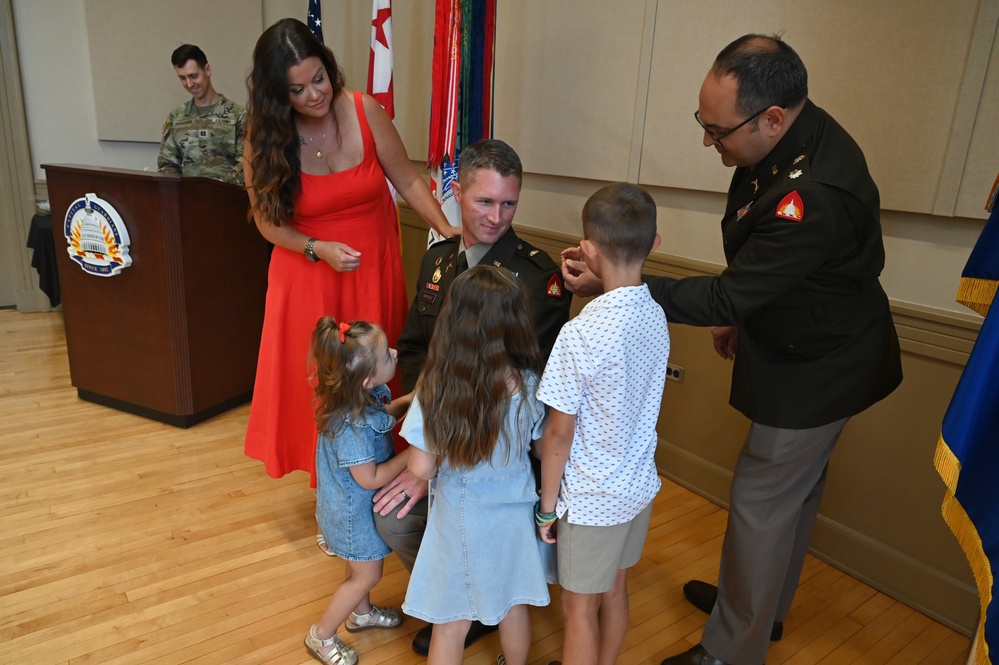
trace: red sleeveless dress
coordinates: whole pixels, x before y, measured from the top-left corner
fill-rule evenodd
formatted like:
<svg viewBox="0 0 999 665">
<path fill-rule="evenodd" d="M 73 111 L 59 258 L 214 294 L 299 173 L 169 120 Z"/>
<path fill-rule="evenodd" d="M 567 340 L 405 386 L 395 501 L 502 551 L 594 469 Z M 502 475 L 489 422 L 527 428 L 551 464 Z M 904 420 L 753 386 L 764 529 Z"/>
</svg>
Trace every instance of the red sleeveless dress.
<svg viewBox="0 0 999 665">
<path fill-rule="evenodd" d="M 325 262 L 311 263 L 303 253 L 275 247 L 270 261 L 264 323 L 245 444 L 245 454 L 264 463 L 267 475 L 277 478 L 295 470 L 309 471 L 315 488 L 315 453 L 317 434 L 314 418 L 314 397 L 307 362 L 312 333 L 319 317 L 330 314 L 338 321 L 366 320 L 383 327 L 392 348 L 402 329 L 408 309 L 395 202 L 390 194 L 365 114 L 361 92 L 353 93 L 363 144 L 363 161 L 351 170 L 320 176 L 301 173 L 302 186 L 291 225 L 310 237 L 341 242 L 361 252 L 360 267 L 354 272 L 338 272 Z"/>
</svg>

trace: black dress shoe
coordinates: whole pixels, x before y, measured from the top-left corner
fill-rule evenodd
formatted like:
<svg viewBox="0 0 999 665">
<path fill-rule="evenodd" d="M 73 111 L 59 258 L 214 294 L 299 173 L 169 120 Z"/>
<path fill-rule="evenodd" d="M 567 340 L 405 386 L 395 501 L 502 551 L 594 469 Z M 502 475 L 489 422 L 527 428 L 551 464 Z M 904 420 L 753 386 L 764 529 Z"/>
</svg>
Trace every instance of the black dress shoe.
<svg viewBox="0 0 999 665">
<path fill-rule="evenodd" d="M 417 633 L 413 641 L 412 646 L 413 651 L 422 656 L 427 656 L 429 652 L 433 624 L 428 624 Z M 465 639 L 464 647 L 467 648 L 481 637 L 498 629 L 498 625 L 485 625 L 478 621 L 472 621 L 471 625 Z"/>
<path fill-rule="evenodd" d="M 684 584 L 683 589 L 684 595 L 688 601 L 698 609 L 705 613 L 710 614 L 717 599 L 717 586 L 698 580 L 692 580 Z M 783 633 L 783 623 L 776 620 L 773 624 L 770 637 L 770 641 L 778 641 L 782 639 Z"/>
<path fill-rule="evenodd" d="M 683 653 L 664 659 L 660 665 L 730 665 L 727 663 L 712 656 L 699 644 L 698 645 Z"/>
</svg>

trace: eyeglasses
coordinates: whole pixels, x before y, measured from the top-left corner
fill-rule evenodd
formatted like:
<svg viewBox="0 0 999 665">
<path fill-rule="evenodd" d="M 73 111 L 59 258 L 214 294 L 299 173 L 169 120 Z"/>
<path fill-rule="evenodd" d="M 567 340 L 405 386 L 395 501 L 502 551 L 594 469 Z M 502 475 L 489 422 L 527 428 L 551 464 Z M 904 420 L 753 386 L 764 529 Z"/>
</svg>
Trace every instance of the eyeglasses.
<svg viewBox="0 0 999 665">
<path fill-rule="evenodd" d="M 724 147 L 721 140 L 757 118 L 763 113 L 771 107 L 769 105 L 746 119 L 736 126 L 720 133 L 716 133 L 709 129 L 702 120 L 698 111 L 694 111 L 694 118 L 706 134 L 717 144 L 721 147 Z"/>
</svg>

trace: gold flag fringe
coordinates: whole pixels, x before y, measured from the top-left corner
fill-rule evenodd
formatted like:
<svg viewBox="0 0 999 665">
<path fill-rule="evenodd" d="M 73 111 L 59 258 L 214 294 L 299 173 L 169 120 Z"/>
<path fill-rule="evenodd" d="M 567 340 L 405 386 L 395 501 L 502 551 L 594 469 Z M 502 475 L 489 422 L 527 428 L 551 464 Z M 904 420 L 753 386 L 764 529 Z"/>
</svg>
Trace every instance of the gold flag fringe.
<svg viewBox="0 0 999 665">
<path fill-rule="evenodd" d="M 999 284 L 996 280 L 991 280 L 978 278 L 962 277 L 960 282 L 956 301 L 968 307 L 983 316 L 987 315 L 989 307 L 997 293 L 997 288 Z"/>
<path fill-rule="evenodd" d="M 993 576 L 990 563 L 984 552 L 983 544 L 978 531 L 955 495 L 961 468 L 961 464 L 941 435 L 934 457 L 934 465 L 948 487 L 942 505 L 942 512 L 945 520 L 958 541 L 968 560 L 974 576 L 980 597 L 980 621 L 974 639 L 977 647 L 976 665 L 992 665 L 988 648 L 985 638 L 985 613 L 992 600 Z"/>
</svg>

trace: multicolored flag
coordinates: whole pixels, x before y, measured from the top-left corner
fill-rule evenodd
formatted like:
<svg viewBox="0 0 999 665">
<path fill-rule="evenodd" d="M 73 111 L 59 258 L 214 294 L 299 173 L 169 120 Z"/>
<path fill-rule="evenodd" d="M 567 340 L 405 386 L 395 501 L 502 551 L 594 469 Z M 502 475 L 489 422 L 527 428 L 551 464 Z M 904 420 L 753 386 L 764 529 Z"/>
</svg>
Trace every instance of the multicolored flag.
<svg viewBox="0 0 999 665">
<path fill-rule="evenodd" d="M 495 61 L 495 28 L 496 0 L 437 0 L 436 4 L 428 167 L 431 171 L 434 192 L 452 226 L 461 226 L 460 208 L 454 199 L 450 184 L 456 178 L 461 148 L 482 138 L 492 136 L 493 89 Z M 441 238 L 432 230 L 428 239 L 428 246 Z"/>
<path fill-rule="evenodd" d="M 321 16 L 321 0 L 309 0 L 307 15 L 307 23 L 308 27 L 320 42 L 324 44 Z"/>
<path fill-rule="evenodd" d="M 999 474 L 999 382 L 995 378 L 999 372 L 999 308 L 993 312 L 990 307 L 999 281 L 999 207 L 994 207 L 963 272 L 958 300 L 983 315 L 985 319 L 944 418 L 934 460 L 935 466 L 947 486 L 942 508 L 944 517 L 965 552 L 975 578 L 980 598 L 981 619 L 974 640 L 974 662 L 978 665 L 992 665 L 991 652 L 999 653 L 999 604 L 993 571 L 999 559 L 999 495 L 994 488 Z"/>
<path fill-rule="evenodd" d="M 373 0 L 372 7 L 372 25 L 367 84 L 367 93 L 376 99 L 386 111 L 390 118 L 394 118 L 393 70 L 391 4 L 391 0 Z"/>
</svg>

